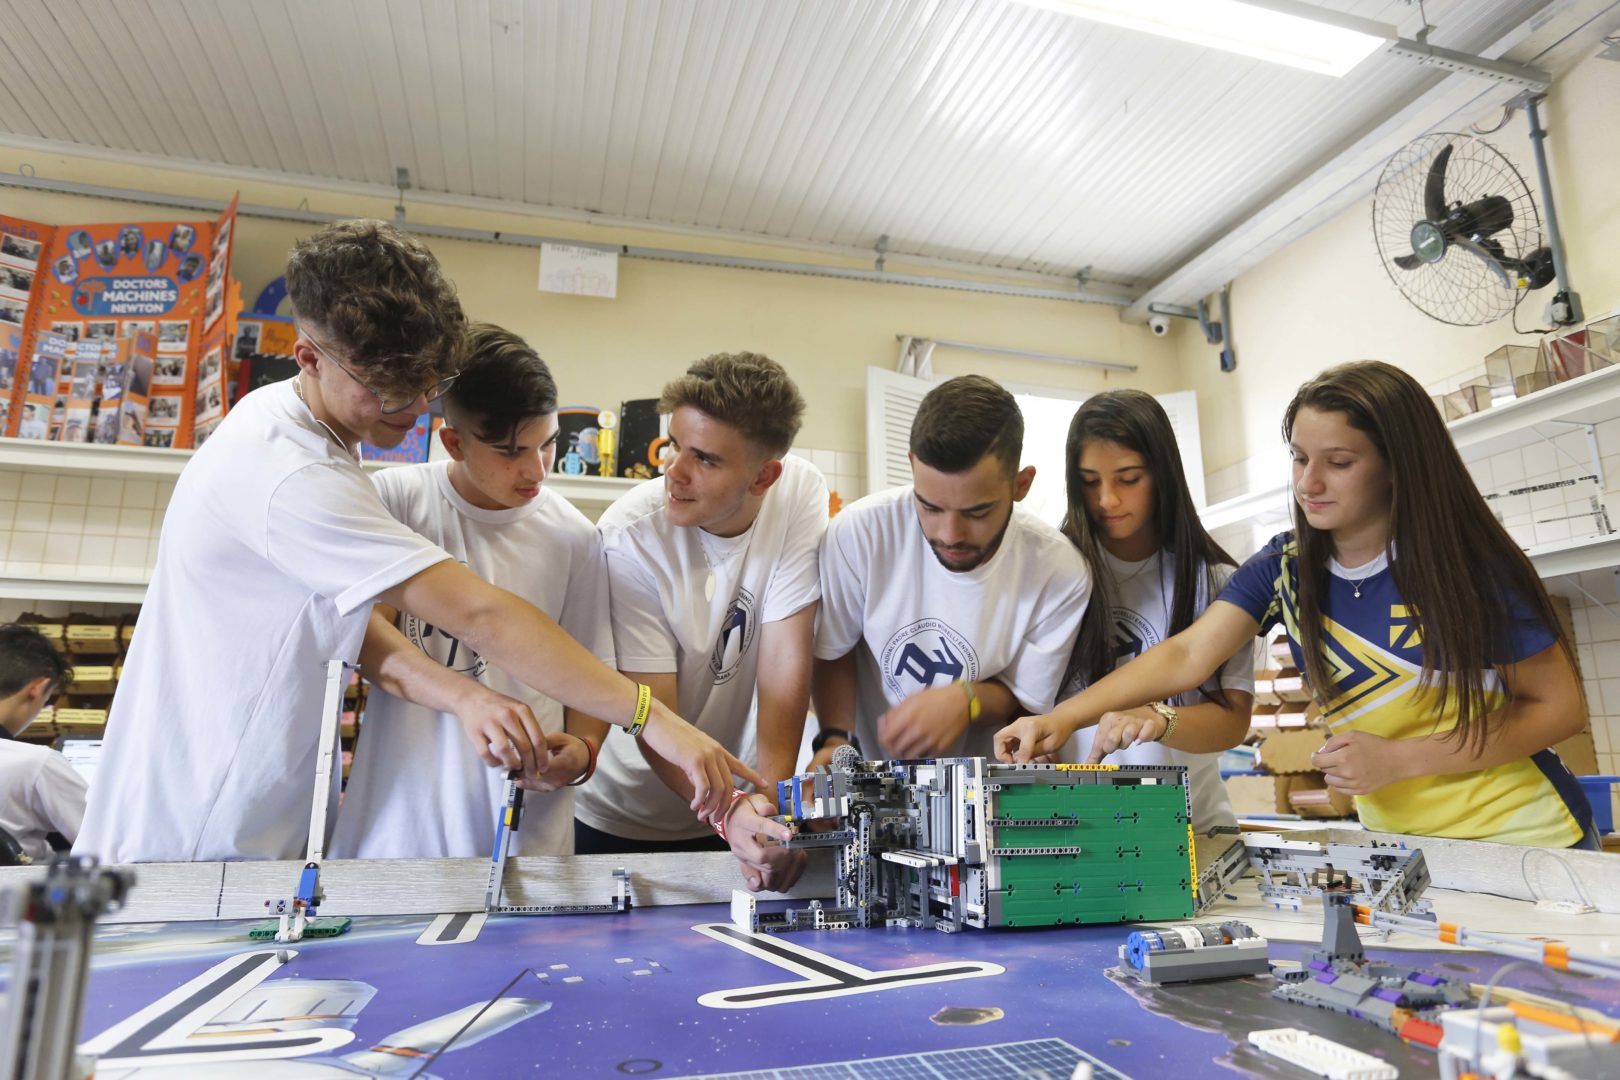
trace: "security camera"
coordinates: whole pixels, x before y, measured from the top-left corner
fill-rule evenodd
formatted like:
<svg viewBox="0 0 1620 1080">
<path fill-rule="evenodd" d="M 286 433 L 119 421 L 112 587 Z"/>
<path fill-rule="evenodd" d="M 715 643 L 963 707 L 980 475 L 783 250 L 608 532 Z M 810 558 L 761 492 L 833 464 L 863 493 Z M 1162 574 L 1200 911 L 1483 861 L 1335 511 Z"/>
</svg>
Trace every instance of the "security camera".
<svg viewBox="0 0 1620 1080">
<path fill-rule="evenodd" d="M 1165 337 L 1170 331 L 1170 317 L 1160 314 L 1155 314 L 1150 317 L 1148 324 L 1155 337 Z"/>
</svg>

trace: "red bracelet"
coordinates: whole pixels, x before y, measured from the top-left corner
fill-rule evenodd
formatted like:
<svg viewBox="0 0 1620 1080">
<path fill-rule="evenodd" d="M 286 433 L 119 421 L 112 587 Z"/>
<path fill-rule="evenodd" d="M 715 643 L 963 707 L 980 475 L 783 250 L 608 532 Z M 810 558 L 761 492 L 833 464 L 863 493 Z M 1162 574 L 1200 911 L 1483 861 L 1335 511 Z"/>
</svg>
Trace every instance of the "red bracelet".
<svg viewBox="0 0 1620 1080">
<path fill-rule="evenodd" d="M 583 773 L 574 780 L 569 782 L 566 786 L 580 786 L 589 780 L 594 774 L 597 763 L 597 748 L 589 739 L 572 732 L 568 733 L 586 745 L 588 754 L 588 764 Z"/>
<path fill-rule="evenodd" d="M 730 797 L 730 801 L 721 813 L 710 819 L 710 825 L 722 840 L 727 840 L 725 828 L 725 822 L 739 801 L 747 797 L 747 793 L 740 790 L 734 790 Z"/>
</svg>

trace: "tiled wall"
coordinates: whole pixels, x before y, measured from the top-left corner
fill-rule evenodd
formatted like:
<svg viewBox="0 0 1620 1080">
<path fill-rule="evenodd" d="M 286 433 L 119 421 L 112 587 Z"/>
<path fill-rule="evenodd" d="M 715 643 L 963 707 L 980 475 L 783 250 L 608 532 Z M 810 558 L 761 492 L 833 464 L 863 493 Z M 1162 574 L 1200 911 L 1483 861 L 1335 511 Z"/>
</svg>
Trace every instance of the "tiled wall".
<svg viewBox="0 0 1620 1080">
<path fill-rule="evenodd" d="M 789 453 L 811 461 L 824 475 L 830 491 L 839 495 L 844 505 L 853 502 L 865 493 L 865 453 L 794 447 Z"/>
<path fill-rule="evenodd" d="M 144 578 L 154 564 L 163 511 L 173 490 L 173 479 L 130 479 L 74 476 L 0 469 L 0 571 L 9 576 L 79 576 L 99 578 Z"/>
<path fill-rule="evenodd" d="M 1510 533 L 1524 547 L 1567 544 L 1599 534 L 1599 526 L 1588 514 L 1591 494 L 1596 493 L 1616 529 L 1620 526 L 1620 419 L 1595 426 L 1602 483 L 1583 482 L 1578 486 L 1507 497 L 1510 491 L 1593 474 L 1588 438 L 1584 430 L 1545 424 L 1545 433 L 1553 438 L 1471 462 L 1468 469 L 1483 494 L 1501 496 L 1488 501 Z M 1570 600 L 1579 663 L 1586 690 L 1600 774 L 1620 776 L 1620 576 L 1612 569 L 1549 582 L 1549 588 Z M 1280 447 L 1273 455 L 1258 456 L 1208 475 L 1206 482 L 1211 504 L 1229 499 L 1287 476 L 1288 457 Z M 1247 558 L 1273 535 L 1292 527 L 1284 515 L 1278 513 L 1262 521 L 1224 527 L 1211 534 L 1237 559 Z M 1620 790 L 1611 793 L 1616 819 L 1620 823 Z M 1467 372 L 1450 382 L 1466 381 Z M 1435 393 L 1448 387 L 1430 387 Z"/>
</svg>

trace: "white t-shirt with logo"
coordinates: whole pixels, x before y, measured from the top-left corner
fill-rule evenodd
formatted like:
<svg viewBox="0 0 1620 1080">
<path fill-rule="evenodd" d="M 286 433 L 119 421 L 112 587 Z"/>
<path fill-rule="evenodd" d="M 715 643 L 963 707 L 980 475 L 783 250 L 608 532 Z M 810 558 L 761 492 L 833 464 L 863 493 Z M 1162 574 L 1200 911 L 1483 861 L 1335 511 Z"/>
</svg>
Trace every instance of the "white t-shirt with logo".
<svg viewBox="0 0 1620 1080">
<path fill-rule="evenodd" d="M 667 520 L 663 478 L 646 481 L 618 500 L 599 520 L 609 567 L 614 645 L 621 671 L 677 674 L 678 714 L 752 766 L 757 756 L 755 717 L 759 627 L 792 616 L 820 598 L 816 550 L 828 516 L 828 492 L 823 475 L 803 458 L 786 456 L 781 476 L 767 491 L 755 522 L 741 536 L 720 539 L 695 527 L 677 527 Z M 704 836 L 710 832 L 648 766 L 633 738 L 610 732 L 593 781 L 580 789 L 575 810 L 577 818 L 599 831 L 635 840 L 672 841 Z"/>
<path fill-rule="evenodd" d="M 427 709 L 372 686 L 331 849 L 336 858 L 486 857 L 493 849 L 496 818 L 504 796 L 505 770 L 484 765 L 455 715 Z M 385 506 L 402 522 L 434 542 L 482 578 L 526 600 L 557 621 L 567 633 L 610 667 L 614 664 L 608 616 L 608 580 L 598 532 L 588 519 L 565 499 L 544 486 L 535 499 L 516 509 L 488 510 L 473 506 L 456 491 L 449 476 L 449 461 L 382 470 L 374 479 Z M 396 624 L 409 640 L 436 661 L 528 705 L 546 733 L 562 730 L 565 713 L 557 702 L 498 669 L 454 637 L 406 612 Z M 572 855 L 574 787 L 548 793 L 526 792 L 515 855 Z"/>
<path fill-rule="evenodd" d="M 109 719 L 103 753 L 74 851 L 110 862 L 299 858 L 306 852 L 328 659 L 356 662 L 375 597 L 450 556 L 390 515 L 359 463 L 316 421 L 288 381 L 250 392 L 228 415 L 182 471 L 164 518 L 156 563 Z"/>
<path fill-rule="evenodd" d="M 857 649 L 857 735 L 866 759 L 891 757 L 878 740 L 877 721 L 886 710 L 920 690 L 960 681 L 1000 680 L 1030 713 L 1049 713 L 1059 690 L 1091 588 L 1085 561 L 1063 535 L 1017 504 L 1000 545 L 989 560 L 969 572 L 954 573 L 942 566 L 921 529 L 911 486 L 871 494 L 843 509 L 826 531 L 820 558 L 823 598 L 818 621 L 815 656 L 830 661 Z M 991 755 L 994 726 L 974 725 L 949 755 Z"/>
<path fill-rule="evenodd" d="M 47 833 L 58 832 L 71 843 L 78 834 L 85 809 L 86 783 L 61 754 L 47 747 L 18 741 L 7 732 L 0 729 L 0 824 L 35 861 L 49 859 L 51 851 L 46 839 Z"/>
<path fill-rule="evenodd" d="M 1116 669 L 1167 638 L 1173 612 L 1175 566 L 1173 557 L 1162 550 L 1146 560 L 1128 563 L 1104 551 L 1105 571 L 1119 584 L 1115 617 Z M 1184 766 L 1188 768 L 1194 831 L 1202 835 L 1217 827 L 1237 827 L 1236 818 L 1219 772 L 1218 754 L 1197 754 L 1176 750 L 1155 742 L 1120 750 L 1106 758 L 1108 764 Z M 1185 706 L 1209 701 L 1204 693 L 1218 686 L 1223 691 L 1253 693 L 1254 645 L 1252 641 L 1240 648 L 1202 689 L 1170 698 L 1170 705 Z M 1065 746 L 1062 760 L 1084 763 L 1090 753 L 1095 726 L 1078 730 Z M 1074 676 L 1059 700 L 1067 700 L 1086 686 L 1084 677 Z M 1201 580 L 1194 611 L 1195 618 L 1205 610 L 1211 600 Z M 1219 565 L 1214 572 L 1218 592 L 1235 571 L 1235 567 Z"/>
</svg>

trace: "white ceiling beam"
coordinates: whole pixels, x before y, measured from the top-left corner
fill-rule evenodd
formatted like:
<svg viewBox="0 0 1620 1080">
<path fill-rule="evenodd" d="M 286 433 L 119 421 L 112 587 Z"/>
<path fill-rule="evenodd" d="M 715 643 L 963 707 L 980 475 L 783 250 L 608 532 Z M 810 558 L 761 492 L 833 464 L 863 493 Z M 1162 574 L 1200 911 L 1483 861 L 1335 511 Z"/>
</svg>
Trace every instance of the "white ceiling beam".
<svg viewBox="0 0 1620 1080">
<path fill-rule="evenodd" d="M 1259 211 L 1244 220 L 1141 295 L 1120 313 L 1123 321 L 1145 324 L 1153 304 L 1192 305 L 1372 193 L 1384 162 L 1403 145 L 1422 134 L 1473 121 L 1521 93 L 1525 87 L 1514 82 L 1493 82 L 1472 74 L 1456 72 L 1436 76 L 1403 107 L 1342 150 L 1282 190 Z M 1554 0 L 1514 30 L 1478 53 L 1487 59 L 1509 58 L 1559 74 L 1570 68 L 1609 28 L 1601 17 L 1620 7 L 1618 0 Z"/>
</svg>

